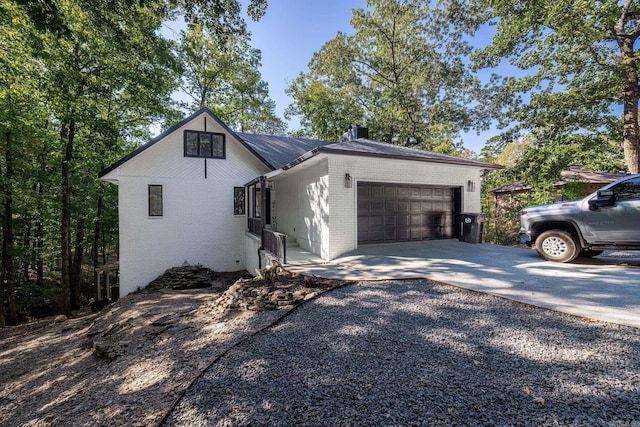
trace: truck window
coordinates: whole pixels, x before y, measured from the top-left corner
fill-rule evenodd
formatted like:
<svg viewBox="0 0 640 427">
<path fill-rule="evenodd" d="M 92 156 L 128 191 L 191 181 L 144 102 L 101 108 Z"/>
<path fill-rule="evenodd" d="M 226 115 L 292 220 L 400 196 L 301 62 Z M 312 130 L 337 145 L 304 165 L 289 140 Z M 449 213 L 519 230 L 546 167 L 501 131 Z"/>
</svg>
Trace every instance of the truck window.
<svg viewBox="0 0 640 427">
<path fill-rule="evenodd" d="M 640 177 L 628 180 L 621 183 L 612 188 L 616 197 L 616 201 L 636 200 L 640 200 Z"/>
</svg>

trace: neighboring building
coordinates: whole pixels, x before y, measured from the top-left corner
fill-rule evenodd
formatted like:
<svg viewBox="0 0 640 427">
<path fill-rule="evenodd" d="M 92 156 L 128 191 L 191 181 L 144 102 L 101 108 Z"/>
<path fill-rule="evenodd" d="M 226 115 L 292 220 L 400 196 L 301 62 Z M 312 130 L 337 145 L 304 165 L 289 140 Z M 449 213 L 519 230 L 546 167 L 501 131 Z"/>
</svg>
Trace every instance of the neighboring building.
<svg viewBox="0 0 640 427">
<path fill-rule="evenodd" d="M 586 196 L 596 191 L 602 187 L 625 176 L 625 173 L 594 172 L 582 169 L 577 166 L 572 166 L 567 170 L 561 171 L 561 179 L 554 184 L 557 189 L 557 201 L 564 201 L 563 189 L 569 185 L 578 184 L 573 188 L 578 188 L 578 197 Z M 508 200 L 512 200 L 514 196 L 530 191 L 532 187 L 523 181 L 518 181 L 489 191 L 495 196 L 496 205 L 507 203 Z"/>
<path fill-rule="evenodd" d="M 492 164 L 368 140 L 365 128 L 354 128 L 343 142 L 336 143 L 299 138 L 257 135 L 234 132 L 205 107 L 101 172 L 99 178 L 119 185 L 120 257 L 120 296 L 145 286 L 168 268 L 186 263 L 200 264 L 218 271 L 254 270 L 265 264 L 261 258 L 265 248 L 277 253 L 284 236 L 325 260 L 331 260 L 363 244 L 458 237 L 459 231 L 457 216 L 462 212 L 480 212 L 480 178 L 485 171 L 500 167 Z"/>
</svg>

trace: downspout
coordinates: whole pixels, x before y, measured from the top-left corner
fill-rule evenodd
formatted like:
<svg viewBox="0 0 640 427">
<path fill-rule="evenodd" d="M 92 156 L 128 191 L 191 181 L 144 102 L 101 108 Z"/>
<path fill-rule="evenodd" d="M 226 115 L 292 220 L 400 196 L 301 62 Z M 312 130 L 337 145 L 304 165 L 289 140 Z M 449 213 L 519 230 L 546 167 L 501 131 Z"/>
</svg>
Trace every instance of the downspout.
<svg viewBox="0 0 640 427">
<path fill-rule="evenodd" d="M 261 194 L 260 192 L 261 200 L 261 215 L 262 223 L 260 241 L 260 246 L 258 250 L 258 254 L 259 270 L 263 269 L 262 268 L 261 259 L 261 253 L 264 249 L 264 230 L 266 223 L 266 204 L 267 200 L 266 191 L 266 179 L 264 176 L 260 176 L 259 181 L 261 188 Z"/>
</svg>

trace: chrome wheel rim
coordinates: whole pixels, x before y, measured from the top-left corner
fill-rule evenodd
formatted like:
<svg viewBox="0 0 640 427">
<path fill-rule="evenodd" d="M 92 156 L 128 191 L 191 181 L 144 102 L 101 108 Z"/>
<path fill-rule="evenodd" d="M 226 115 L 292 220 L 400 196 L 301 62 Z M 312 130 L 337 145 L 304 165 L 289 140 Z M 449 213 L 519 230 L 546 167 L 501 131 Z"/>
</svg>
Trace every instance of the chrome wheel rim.
<svg viewBox="0 0 640 427">
<path fill-rule="evenodd" d="M 560 257 L 566 254 L 569 249 L 566 241 L 560 238 L 556 237 L 549 237 L 543 241 L 542 246 L 543 251 L 550 256 L 555 257 Z"/>
</svg>

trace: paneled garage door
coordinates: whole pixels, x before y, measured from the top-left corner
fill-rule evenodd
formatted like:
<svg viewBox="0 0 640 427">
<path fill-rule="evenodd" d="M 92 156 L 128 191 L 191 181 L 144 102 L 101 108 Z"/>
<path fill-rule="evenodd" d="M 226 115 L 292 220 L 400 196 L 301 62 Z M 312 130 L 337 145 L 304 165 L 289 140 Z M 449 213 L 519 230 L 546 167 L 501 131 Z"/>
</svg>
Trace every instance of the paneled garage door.
<svg viewBox="0 0 640 427">
<path fill-rule="evenodd" d="M 455 222 L 460 209 L 460 189 L 429 186 L 386 183 L 359 182 L 357 186 L 358 193 L 357 198 L 358 244 L 449 238 L 456 237 L 456 229 Z"/>
</svg>

